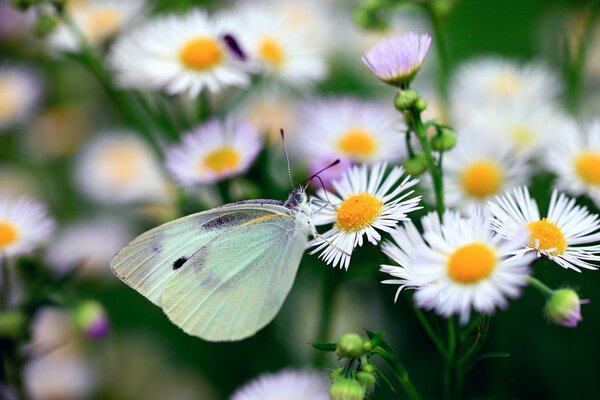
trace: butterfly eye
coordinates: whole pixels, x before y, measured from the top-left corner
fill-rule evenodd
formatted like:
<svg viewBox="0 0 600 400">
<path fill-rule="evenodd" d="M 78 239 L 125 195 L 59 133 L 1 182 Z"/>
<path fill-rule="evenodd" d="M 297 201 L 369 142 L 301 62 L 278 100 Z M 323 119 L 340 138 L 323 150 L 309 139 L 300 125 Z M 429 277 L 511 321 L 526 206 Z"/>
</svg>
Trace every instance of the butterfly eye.
<svg viewBox="0 0 600 400">
<path fill-rule="evenodd" d="M 295 202 L 300 203 L 304 202 L 305 200 L 305 195 L 303 193 L 299 192 L 298 192 L 294 194 L 293 198 Z"/>
</svg>

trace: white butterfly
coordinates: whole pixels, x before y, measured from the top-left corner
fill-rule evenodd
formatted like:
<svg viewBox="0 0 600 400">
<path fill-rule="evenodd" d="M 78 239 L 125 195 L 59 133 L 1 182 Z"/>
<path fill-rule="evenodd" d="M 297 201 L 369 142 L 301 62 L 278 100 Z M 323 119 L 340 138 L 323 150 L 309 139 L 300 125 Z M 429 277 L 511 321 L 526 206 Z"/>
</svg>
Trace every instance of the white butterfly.
<svg viewBox="0 0 600 400">
<path fill-rule="evenodd" d="M 252 335 L 271 321 L 280 309 L 292 285 L 310 234 L 318 235 L 311 222 L 311 208 L 304 188 L 300 187 L 292 191 L 286 202 L 271 200 L 250 200 L 226 205 L 184 217 L 157 227 L 139 236 L 118 253 L 111 262 L 111 268 L 120 279 L 162 308 L 171 321 L 188 333 L 210 341 L 226 341 L 239 340 Z"/>
</svg>

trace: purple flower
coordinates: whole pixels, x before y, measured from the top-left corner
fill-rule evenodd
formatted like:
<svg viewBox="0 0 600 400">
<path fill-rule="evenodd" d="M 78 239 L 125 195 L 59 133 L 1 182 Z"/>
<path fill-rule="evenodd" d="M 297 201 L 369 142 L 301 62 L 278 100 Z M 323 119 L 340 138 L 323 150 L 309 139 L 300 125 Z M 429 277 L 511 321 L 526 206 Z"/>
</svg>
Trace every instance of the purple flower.
<svg viewBox="0 0 600 400">
<path fill-rule="evenodd" d="M 427 34 L 420 35 L 413 32 L 410 32 L 403 35 L 397 35 L 386 38 L 382 40 L 361 57 L 363 61 L 374 74 L 380 79 L 386 83 L 403 88 L 406 88 L 412 80 L 420 68 L 431 44 L 431 36 Z"/>
</svg>

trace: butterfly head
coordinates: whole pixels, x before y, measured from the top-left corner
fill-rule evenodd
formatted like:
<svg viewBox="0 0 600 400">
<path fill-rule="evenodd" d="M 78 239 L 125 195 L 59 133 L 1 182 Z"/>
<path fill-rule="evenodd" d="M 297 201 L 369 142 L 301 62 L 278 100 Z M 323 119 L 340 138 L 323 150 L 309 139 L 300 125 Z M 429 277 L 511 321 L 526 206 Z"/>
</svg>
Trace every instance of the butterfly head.
<svg viewBox="0 0 600 400">
<path fill-rule="evenodd" d="M 296 187 L 290 194 L 286 202 L 285 203 L 286 207 L 293 209 L 299 209 L 303 207 L 308 207 L 308 197 L 304 188 L 302 187 Z"/>
</svg>

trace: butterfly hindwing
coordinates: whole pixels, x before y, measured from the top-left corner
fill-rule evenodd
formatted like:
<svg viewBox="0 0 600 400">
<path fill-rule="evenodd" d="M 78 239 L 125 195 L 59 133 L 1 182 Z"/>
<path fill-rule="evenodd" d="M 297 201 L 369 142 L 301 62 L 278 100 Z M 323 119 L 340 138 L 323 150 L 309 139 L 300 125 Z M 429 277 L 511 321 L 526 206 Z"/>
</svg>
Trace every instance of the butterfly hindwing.
<svg viewBox="0 0 600 400">
<path fill-rule="evenodd" d="M 292 286 L 307 240 L 307 234 L 297 227 L 294 219 L 289 213 L 263 216 L 230 229 L 227 234 L 216 238 L 207 243 L 172 276 L 164 290 L 161 302 L 164 311 L 172 321 L 188 333 L 212 341 L 238 340 L 252 335 L 275 317 Z"/>
</svg>

